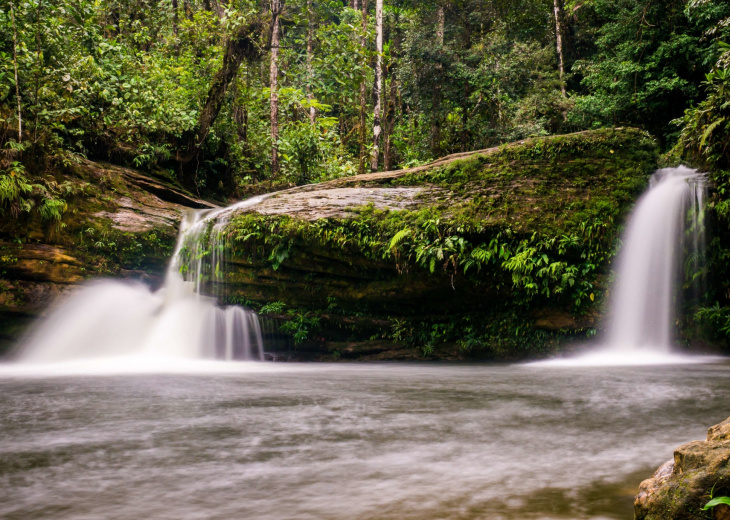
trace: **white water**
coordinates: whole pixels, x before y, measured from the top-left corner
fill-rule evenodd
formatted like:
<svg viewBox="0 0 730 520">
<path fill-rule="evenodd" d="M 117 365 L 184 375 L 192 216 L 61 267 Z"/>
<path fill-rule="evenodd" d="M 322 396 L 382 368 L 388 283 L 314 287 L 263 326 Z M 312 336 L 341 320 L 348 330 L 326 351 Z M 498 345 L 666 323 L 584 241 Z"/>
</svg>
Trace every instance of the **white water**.
<svg viewBox="0 0 730 520">
<path fill-rule="evenodd" d="M 552 365 L 637 365 L 706 362 L 717 358 L 679 355 L 673 352 L 676 313 L 680 300 L 682 269 L 686 259 L 691 270 L 696 271 L 704 254 L 704 228 L 703 219 L 706 184 L 705 176 L 696 170 L 682 167 L 661 169 L 652 174 L 649 188 L 638 201 L 628 223 L 617 265 L 615 283 L 609 298 L 610 308 L 606 337 L 598 349 L 586 355 L 548 361 Z M 695 294 L 702 292 L 697 280 L 693 285 Z"/>
<path fill-rule="evenodd" d="M 79 363 L 86 368 L 90 362 L 112 370 L 116 367 L 141 370 L 163 368 L 173 359 L 173 367 L 186 360 L 215 359 L 224 360 L 261 360 L 263 356 L 262 334 L 258 318 L 253 312 L 238 306 L 218 307 L 215 299 L 201 295 L 201 286 L 212 275 L 204 270 L 203 247 L 199 242 L 212 222 L 216 222 L 211 239 L 212 263 L 218 274 L 224 266 L 219 252 L 223 249 L 218 242 L 219 233 L 234 210 L 260 202 L 261 198 L 253 198 L 230 207 L 217 210 L 189 211 L 183 219 L 176 248 L 162 288 L 154 293 L 142 284 L 108 280 L 97 281 L 89 284 L 66 300 L 56 305 L 21 344 L 18 351 L 18 360 L 23 363 Z M 190 252 L 184 260 L 181 252 L 185 246 Z"/>
</svg>

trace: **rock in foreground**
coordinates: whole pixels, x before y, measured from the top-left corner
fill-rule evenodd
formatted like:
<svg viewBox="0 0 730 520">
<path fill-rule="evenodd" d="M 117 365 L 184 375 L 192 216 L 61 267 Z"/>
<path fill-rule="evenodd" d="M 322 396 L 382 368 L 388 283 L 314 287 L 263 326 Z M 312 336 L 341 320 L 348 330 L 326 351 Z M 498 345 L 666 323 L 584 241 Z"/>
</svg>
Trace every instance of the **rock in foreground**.
<svg viewBox="0 0 730 520">
<path fill-rule="evenodd" d="M 707 441 L 693 441 L 683 445 L 675 450 L 673 460 L 668 461 L 659 468 L 651 478 L 642 482 L 635 500 L 635 520 L 693 520 L 701 518 L 717 520 L 730 520 L 730 507 L 723 505 L 718 506 L 708 511 L 701 510 L 711 497 L 730 496 L 730 417 L 723 422 L 708 429 Z"/>
</svg>

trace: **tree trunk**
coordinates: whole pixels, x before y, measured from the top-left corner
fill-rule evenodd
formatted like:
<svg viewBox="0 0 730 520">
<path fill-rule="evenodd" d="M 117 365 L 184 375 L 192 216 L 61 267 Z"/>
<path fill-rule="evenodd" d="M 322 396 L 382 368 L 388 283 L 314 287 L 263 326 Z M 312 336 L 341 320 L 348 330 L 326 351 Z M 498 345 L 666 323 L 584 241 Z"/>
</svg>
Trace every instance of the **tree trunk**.
<svg viewBox="0 0 730 520">
<path fill-rule="evenodd" d="M 307 49 L 307 71 L 308 79 L 306 89 L 307 98 L 310 103 L 309 114 L 310 123 L 314 126 L 316 119 L 316 110 L 311 104 L 314 98 L 312 90 L 313 76 L 312 60 L 313 50 L 313 34 L 314 26 L 312 0 L 307 0 L 308 24 Z"/>
<path fill-rule="evenodd" d="M 173 33 L 175 40 L 174 46 L 176 51 L 178 50 L 178 45 L 177 41 L 178 35 L 178 27 L 179 23 L 178 12 L 178 0 L 172 0 L 173 20 Z"/>
<path fill-rule="evenodd" d="M 240 85 L 240 78 L 239 80 L 234 81 L 232 86 L 233 90 L 233 117 L 236 128 L 237 139 L 244 144 L 244 148 L 247 148 L 248 142 L 248 109 L 246 101 L 242 104 L 239 103 L 238 99 L 240 92 L 239 83 Z M 245 90 L 247 96 L 249 88 L 248 75 L 248 69 L 246 72 L 246 81 Z"/>
<path fill-rule="evenodd" d="M 433 107 L 430 136 L 432 153 L 436 156 L 440 156 L 440 126 L 441 128 L 440 119 L 441 98 L 442 96 L 440 82 L 442 79 L 442 64 L 438 61 L 435 65 L 437 80 L 434 88 Z M 444 45 L 445 37 L 445 7 L 439 4 L 437 12 L 437 17 L 436 38 L 439 49 L 440 54 Z"/>
<path fill-rule="evenodd" d="M 41 0 L 36 4 L 35 23 L 36 55 L 37 63 L 35 69 L 35 82 L 34 101 L 33 101 L 35 112 L 33 136 L 33 143 L 37 145 L 38 139 L 39 122 L 40 110 L 40 102 L 39 104 L 40 94 L 41 76 L 43 72 L 44 58 L 42 48 L 40 25 L 41 17 L 41 11 L 43 4 Z"/>
<path fill-rule="evenodd" d="M 188 19 L 188 20 L 192 21 L 193 19 L 194 14 L 189 0 L 183 0 L 183 6 L 185 14 Z"/>
<path fill-rule="evenodd" d="M 212 0 L 211 2 L 213 10 L 213 11 L 217 16 L 218 18 L 222 20 L 223 19 L 225 15 L 225 11 L 223 7 L 217 0 Z"/>
<path fill-rule="evenodd" d="M 283 9 L 284 0 L 271 0 L 270 7 L 272 18 L 271 52 L 270 65 L 270 113 L 271 129 L 272 151 L 272 176 L 278 175 L 280 169 L 278 153 L 278 139 L 279 133 L 278 108 L 278 62 L 280 39 L 280 15 Z"/>
<path fill-rule="evenodd" d="M 197 130 L 188 145 L 186 153 L 182 156 L 178 155 L 178 161 L 186 163 L 193 159 L 197 154 L 200 147 L 209 133 L 211 127 L 219 113 L 223 103 L 226 92 L 231 82 L 235 77 L 244 59 L 250 62 L 258 61 L 261 57 L 257 39 L 261 34 L 263 25 L 259 19 L 240 27 L 227 41 L 221 68 L 217 72 L 210 86 L 205 104 L 198 121 Z"/>
<path fill-rule="evenodd" d="M 397 80 L 395 74 L 390 74 L 390 91 L 386 105 L 384 131 L 384 146 L 383 150 L 384 166 L 384 171 L 390 171 L 392 168 L 392 151 L 391 136 L 392 136 L 395 124 L 395 115 L 397 104 Z"/>
<path fill-rule="evenodd" d="M 376 58 L 374 80 L 374 87 L 373 91 L 374 105 L 373 147 L 371 157 L 371 171 L 378 171 L 380 140 L 382 130 L 381 125 L 381 103 L 382 81 L 383 51 L 383 0 L 376 0 Z"/>
<path fill-rule="evenodd" d="M 10 9 L 13 32 L 13 57 L 14 75 L 16 91 L 18 128 L 18 143 L 22 143 L 22 122 L 21 99 L 19 85 L 19 81 L 17 59 L 17 30 L 14 5 L 12 0 L 10 0 Z"/>
<path fill-rule="evenodd" d="M 437 39 L 441 47 L 444 43 L 445 25 L 445 9 L 443 5 L 438 6 L 437 19 Z"/>
<path fill-rule="evenodd" d="M 361 174 L 365 173 L 366 167 L 366 92 L 365 77 L 363 76 L 360 86 L 360 101 L 359 124 L 359 138 L 360 146 L 358 172 Z M 361 46 L 363 54 L 365 54 L 367 43 L 367 16 L 368 0 L 362 0 L 362 33 Z"/>
<path fill-rule="evenodd" d="M 556 35 L 556 46 L 558 55 L 559 69 L 559 73 L 562 95 L 566 98 L 566 90 L 564 80 L 564 58 L 562 36 L 563 28 L 562 30 L 563 10 L 561 0 L 554 0 L 555 33 Z"/>
<path fill-rule="evenodd" d="M 398 105 L 398 86 L 396 70 L 394 67 L 394 62 L 400 55 L 400 50 L 401 36 L 398 28 L 399 21 L 396 15 L 394 34 L 392 41 L 391 62 L 389 66 L 384 69 L 390 82 L 390 91 L 387 98 L 385 111 L 383 153 L 384 171 L 390 171 L 392 168 L 392 147 L 391 138 L 394 130 L 396 118 L 396 112 Z"/>
</svg>

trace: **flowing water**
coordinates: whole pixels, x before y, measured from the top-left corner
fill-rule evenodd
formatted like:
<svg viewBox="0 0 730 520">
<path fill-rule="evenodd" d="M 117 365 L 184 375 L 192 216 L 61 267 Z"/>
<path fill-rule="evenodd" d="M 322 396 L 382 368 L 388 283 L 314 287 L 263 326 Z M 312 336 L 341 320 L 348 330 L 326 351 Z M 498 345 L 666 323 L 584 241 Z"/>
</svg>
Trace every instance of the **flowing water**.
<svg viewBox="0 0 730 520">
<path fill-rule="evenodd" d="M 678 283 L 680 279 L 684 248 L 688 247 L 688 255 L 696 259 L 704 249 L 703 227 L 700 221 L 703 209 L 705 184 L 703 175 L 685 167 L 658 170 L 652 177 L 649 189 L 639 201 L 629 221 L 618 263 L 610 313 L 610 326 L 607 341 L 614 349 L 625 351 L 647 350 L 669 352 L 672 345 Z"/>
<path fill-rule="evenodd" d="M 90 359 L 100 359 L 105 363 L 123 363 L 144 370 L 182 359 L 263 360 L 263 344 L 261 326 L 255 313 L 238 306 L 218 307 L 218 295 L 207 297 L 201 294 L 201 284 L 219 277 L 225 267 L 225 236 L 221 231 L 234 211 L 258 203 L 263 197 L 255 197 L 224 209 L 189 211 L 183 217 L 176 247 L 162 288 L 154 293 L 142 284 L 108 280 L 95 281 L 57 305 L 17 348 L 17 360 L 27 363 L 83 362 Z M 211 260 L 206 262 L 201 238 L 210 235 Z"/>
<path fill-rule="evenodd" d="M 706 176 L 696 170 L 681 166 L 657 170 L 651 177 L 649 188 L 637 202 L 628 222 L 615 270 L 616 278 L 610 292 L 607 331 L 599 346 L 587 354 L 573 358 L 547 361 L 553 365 L 619 365 L 705 362 L 709 360 L 698 357 L 688 357 L 674 353 L 676 313 L 681 303 L 683 278 L 694 276 L 703 266 L 705 252 L 704 211 Z M 692 296 L 698 299 L 703 291 L 702 277 L 697 277 L 690 282 Z"/>
<path fill-rule="evenodd" d="M 216 362 L 221 371 L 202 374 L 95 376 L 80 374 L 61 376 L 18 371 L 20 366 L 0 368 L 0 519 L 18 520 L 168 519 L 172 520 L 287 519 L 490 519 L 630 519 L 638 483 L 671 457 L 674 448 L 687 441 L 704 438 L 707 428 L 730 415 L 729 364 L 646 367 L 561 368 L 518 366 L 403 364 L 293 364 Z"/>
</svg>

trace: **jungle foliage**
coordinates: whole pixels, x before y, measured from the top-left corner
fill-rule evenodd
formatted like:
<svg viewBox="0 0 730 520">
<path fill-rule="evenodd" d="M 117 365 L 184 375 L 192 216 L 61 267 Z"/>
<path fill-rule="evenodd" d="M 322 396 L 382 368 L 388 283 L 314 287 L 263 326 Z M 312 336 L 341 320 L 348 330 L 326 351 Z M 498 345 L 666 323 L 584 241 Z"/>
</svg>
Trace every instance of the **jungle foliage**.
<svg viewBox="0 0 730 520">
<path fill-rule="evenodd" d="M 277 86 L 279 171 L 275 176 L 271 164 L 270 78 L 267 64 L 271 38 L 271 5 L 258 0 L 58 0 L 2 0 L 0 12 L 0 145 L 5 155 L 2 208 L 28 206 L 9 184 L 10 164 L 21 161 L 34 184 L 34 208 L 43 208 L 45 199 L 60 212 L 63 196 L 37 177 L 41 171 L 73 162 L 78 156 L 110 160 L 175 178 L 193 190 L 232 199 L 255 190 L 258 183 L 299 184 L 361 172 L 371 150 L 375 21 L 373 7 L 366 2 L 291 0 L 282 3 Z M 593 0 L 586 2 L 537 0 L 443 1 L 385 1 L 383 27 L 382 142 L 376 162 L 380 170 L 419 164 L 445 154 L 483 148 L 522 138 L 607 126 L 631 125 L 647 129 L 668 145 L 679 131 L 685 144 L 708 156 L 727 153 L 721 139 L 708 141 L 704 134 L 728 135 L 713 109 L 722 111 L 726 78 L 717 63 L 728 35 L 729 4 L 719 0 Z M 246 36 L 246 58 L 231 70 L 230 82 L 214 93 L 217 75 L 228 65 L 228 46 Z M 703 104 L 678 127 L 668 123 L 699 102 Z M 565 74 L 557 65 L 555 11 L 560 19 L 560 54 Z M 221 96 L 220 105 L 210 106 L 214 94 Z"/>
</svg>

